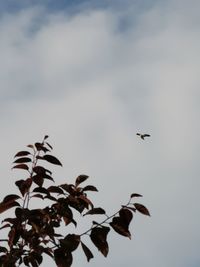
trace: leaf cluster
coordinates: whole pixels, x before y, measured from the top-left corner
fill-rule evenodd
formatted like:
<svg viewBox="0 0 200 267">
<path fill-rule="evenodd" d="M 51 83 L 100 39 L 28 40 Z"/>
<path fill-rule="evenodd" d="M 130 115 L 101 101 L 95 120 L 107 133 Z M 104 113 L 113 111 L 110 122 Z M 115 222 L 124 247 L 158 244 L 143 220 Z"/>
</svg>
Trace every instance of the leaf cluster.
<svg viewBox="0 0 200 267">
<path fill-rule="evenodd" d="M 15 183 L 20 194 L 10 194 L 5 197 L 0 204 L 0 214 L 14 207 L 14 216 L 6 218 L 2 221 L 2 225 L 0 230 L 8 229 L 7 238 L 0 240 L 0 266 L 7 267 L 14 267 L 23 265 L 30 267 L 37 267 L 41 265 L 43 261 L 44 254 L 49 255 L 58 267 L 70 267 L 73 262 L 73 252 L 80 246 L 88 262 L 94 257 L 92 252 L 82 240 L 83 235 L 87 235 L 95 247 L 106 257 L 109 251 L 108 236 L 111 229 L 117 233 L 130 239 L 131 235 L 129 228 L 134 213 L 138 212 L 150 216 L 148 209 L 140 203 L 131 203 L 134 198 L 142 196 L 136 193 L 131 194 L 130 198 L 127 204 L 122 206 L 119 210 L 109 217 L 103 208 L 94 206 L 87 194 L 92 191 L 97 192 L 97 188 L 92 185 L 82 185 L 89 177 L 83 174 L 78 176 L 73 184 L 64 183 L 56 186 L 52 176 L 52 172 L 44 166 L 44 162 L 55 165 L 62 166 L 62 164 L 58 158 L 52 155 L 52 146 L 47 142 L 48 136 L 45 136 L 42 142 L 38 142 L 32 145 L 28 145 L 26 150 L 19 151 L 15 156 L 13 169 L 19 169 L 27 173 L 26 179 L 19 179 Z M 92 221 L 91 227 L 83 233 L 68 233 L 62 236 L 58 231 L 63 223 L 66 227 L 71 224 L 77 227 L 77 222 L 74 218 L 74 213 L 75 209 L 82 216 L 102 215 L 105 218 L 100 222 Z M 30 209 L 30 201 L 34 201 L 34 199 L 40 199 L 44 202 L 48 200 L 51 203 L 41 209 L 41 207 Z M 49 187 L 46 182 L 47 180 L 53 184 Z"/>
</svg>

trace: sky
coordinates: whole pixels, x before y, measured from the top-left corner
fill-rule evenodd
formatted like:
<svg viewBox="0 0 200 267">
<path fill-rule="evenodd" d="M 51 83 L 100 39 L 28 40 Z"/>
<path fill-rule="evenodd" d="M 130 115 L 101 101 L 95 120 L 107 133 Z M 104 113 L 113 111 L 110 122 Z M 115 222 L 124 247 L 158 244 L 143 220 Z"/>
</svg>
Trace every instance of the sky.
<svg viewBox="0 0 200 267">
<path fill-rule="evenodd" d="M 0 110 L 1 132 L 0 144 L 1 150 L 1 182 L 0 197 L 16 192 L 14 181 L 19 178 L 21 172 L 11 170 L 14 153 L 25 148 L 27 144 L 42 140 L 45 133 L 50 136 L 49 141 L 54 147 L 54 155 L 58 157 L 63 164 L 63 168 L 53 167 L 56 183 L 73 182 L 78 175 L 83 173 L 90 176 L 90 182 L 100 190 L 97 194 L 91 193 L 91 197 L 97 206 L 102 206 L 110 214 L 128 201 L 130 194 L 134 192 L 144 195 L 140 202 L 147 206 L 151 214 L 150 218 L 137 213 L 131 225 L 132 241 L 112 233 L 109 239 L 110 251 L 106 259 L 87 241 L 95 257 L 88 264 L 81 250 L 75 253 L 74 266 L 79 267 L 87 266 L 126 267 L 132 266 L 153 267 L 196 267 L 200 265 L 199 247 L 200 243 L 199 227 L 200 223 L 199 194 L 200 183 L 199 178 L 200 169 L 198 160 L 200 148 L 199 136 L 200 132 L 199 116 L 200 80 L 199 76 L 200 62 L 200 19 L 199 14 L 200 4 L 198 0 L 141 1 L 137 0 L 70 1 L 24 1 L 1 0 L 0 5 Z M 135 134 L 139 132 L 149 133 L 151 137 L 143 141 Z M 89 226 L 88 222 L 83 221 L 81 228 L 85 231 Z M 48 258 L 43 265 L 55 266 Z"/>
</svg>

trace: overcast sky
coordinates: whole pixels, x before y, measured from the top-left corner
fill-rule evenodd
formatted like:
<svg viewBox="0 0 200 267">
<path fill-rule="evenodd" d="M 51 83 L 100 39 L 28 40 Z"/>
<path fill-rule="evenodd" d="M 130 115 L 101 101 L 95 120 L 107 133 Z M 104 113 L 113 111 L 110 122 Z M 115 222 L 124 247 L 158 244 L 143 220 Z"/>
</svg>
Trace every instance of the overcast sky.
<svg viewBox="0 0 200 267">
<path fill-rule="evenodd" d="M 45 0 L 41 1 L 23 0 L 19 1 L 3 0 L 0 3 L 0 108 L 1 136 L 0 140 L 1 154 L 1 198 L 15 190 L 14 182 L 21 172 L 11 171 L 13 156 L 18 150 L 24 149 L 27 144 L 42 140 L 45 133 L 50 136 L 49 142 L 54 146 L 54 154 L 63 162 L 63 168 L 54 168 L 54 176 L 57 183 L 70 182 L 81 172 L 90 176 L 90 183 L 99 188 L 99 193 L 90 195 L 96 205 L 106 208 L 110 214 L 127 201 L 131 193 L 135 192 L 145 195 L 141 201 L 150 209 L 151 218 L 137 214 L 131 225 L 133 236 L 132 241 L 112 233 L 109 239 L 110 253 L 106 259 L 87 241 L 95 256 L 88 264 L 80 249 L 76 255 L 73 266 L 80 267 L 86 266 L 127 267 L 131 266 L 150 267 L 200 267 L 200 233 L 199 182 L 200 126 L 200 52 L 200 0 L 143 1 L 139 0 L 77 1 L 61 1 Z M 143 142 L 135 133 L 146 132 L 152 136 Z M 54 267 L 53 263 L 47 259 L 44 265 Z M 86 230 L 90 226 L 83 223 L 82 228 Z"/>
</svg>

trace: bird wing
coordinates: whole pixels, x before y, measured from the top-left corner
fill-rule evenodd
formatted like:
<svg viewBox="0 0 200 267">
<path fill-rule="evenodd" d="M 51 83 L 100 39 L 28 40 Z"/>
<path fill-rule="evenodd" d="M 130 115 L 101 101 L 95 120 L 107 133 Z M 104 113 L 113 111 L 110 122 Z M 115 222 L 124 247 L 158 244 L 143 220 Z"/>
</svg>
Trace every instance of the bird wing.
<svg viewBox="0 0 200 267">
<path fill-rule="evenodd" d="M 143 137 L 150 137 L 150 135 L 148 134 L 143 134 Z"/>
</svg>

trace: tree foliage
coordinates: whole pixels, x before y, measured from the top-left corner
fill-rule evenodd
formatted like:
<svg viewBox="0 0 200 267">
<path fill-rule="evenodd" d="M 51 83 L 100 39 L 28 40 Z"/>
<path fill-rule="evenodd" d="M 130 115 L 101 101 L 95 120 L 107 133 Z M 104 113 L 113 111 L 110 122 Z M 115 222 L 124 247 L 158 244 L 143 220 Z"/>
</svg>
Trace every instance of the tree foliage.
<svg viewBox="0 0 200 267">
<path fill-rule="evenodd" d="M 129 228 L 134 213 L 139 212 L 145 215 L 150 216 L 148 209 L 141 204 L 132 202 L 136 198 L 143 196 L 136 193 L 132 193 L 127 204 L 120 207 L 120 209 L 112 215 L 108 216 L 103 208 L 94 206 L 87 194 L 91 191 L 98 192 L 97 188 L 92 185 L 82 185 L 87 181 L 89 177 L 83 174 L 78 176 L 73 184 L 64 183 L 56 186 L 52 176 L 52 172 L 44 167 L 48 163 L 60 166 L 62 165 L 59 159 L 51 154 L 52 146 L 47 142 L 48 136 L 45 136 L 42 142 L 38 142 L 33 145 L 28 145 L 26 150 L 19 151 L 15 156 L 13 169 L 19 169 L 27 173 L 26 179 L 20 179 L 15 182 L 20 194 L 10 194 L 6 196 L 0 204 L 0 214 L 14 207 L 14 216 L 6 218 L 2 221 L 1 231 L 7 231 L 6 238 L 0 240 L 0 266 L 5 267 L 14 267 L 22 265 L 33 267 L 37 267 L 42 264 L 44 254 L 48 254 L 58 267 L 70 267 L 73 262 L 73 252 L 80 246 L 88 262 L 94 257 L 92 252 L 83 241 L 81 237 L 87 235 L 95 247 L 106 257 L 109 251 L 109 245 L 107 239 L 111 229 L 117 233 L 130 239 L 131 235 Z M 77 227 L 77 222 L 74 217 L 75 210 L 82 216 L 86 216 L 101 215 L 105 217 L 100 222 L 92 221 L 88 230 L 80 234 L 74 233 L 60 234 L 58 231 L 63 223 L 66 227 L 71 224 Z M 49 204 L 44 207 L 30 208 L 30 203 L 37 199 L 40 199 Z M 53 183 L 50 187 L 46 185 L 47 180 Z"/>
</svg>

